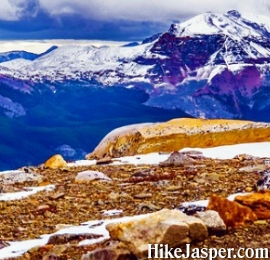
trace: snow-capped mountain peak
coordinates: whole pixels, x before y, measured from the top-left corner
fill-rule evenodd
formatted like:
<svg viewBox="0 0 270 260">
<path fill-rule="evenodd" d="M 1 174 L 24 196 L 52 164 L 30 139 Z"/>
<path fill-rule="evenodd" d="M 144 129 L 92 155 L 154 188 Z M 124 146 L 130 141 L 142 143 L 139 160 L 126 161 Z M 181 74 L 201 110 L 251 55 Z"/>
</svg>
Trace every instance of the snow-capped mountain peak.
<svg viewBox="0 0 270 260">
<path fill-rule="evenodd" d="M 170 30 L 172 32 L 179 37 L 188 37 L 198 35 L 213 35 L 217 34 L 224 35 L 228 36 L 232 38 L 257 37 L 261 37 L 270 36 L 265 26 L 268 24 L 260 24 L 256 23 L 242 17 L 240 13 L 234 10 L 232 10 L 225 14 L 221 14 L 213 13 L 209 12 L 198 15 L 193 18 L 181 23 L 173 24 Z"/>
<path fill-rule="evenodd" d="M 263 16 L 256 16 L 248 14 L 241 14 L 233 10 L 225 14 L 209 13 L 201 14 L 184 22 L 172 25 L 169 30 L 161 34 L 156 35 L 137 45 L 132 44 L 128 46 L 105 46 L 101 47 L 87 46 L 63 46 L 33 60 L 27 61 L 21 59 L 0 63 L 0 72 L 3 76 L 0 80 L 4 80 L 17 89 L 25 89 L 29 83 L 38 83 L 48 86 L 50 90 L 57 91 L 57 82 L 65 86 L 66 82 L 82 82 L 88 84 L 94 82 L 104 86 L 121 85 L 130 88 L 138 87 L 149 95 L 149 100 L 144 104 L 172 109 L 178 108 L 195 117 L 221 117 L 230 118 L 237 117 L 249 119 L 250 116 L 254 117 L 254 110 L 264 110 L 270 112 L 269 94 L 265 92 L 270 83 L 270 22 Z M 214 106 L 216 113 L 212 115 Z"/>
</svg>

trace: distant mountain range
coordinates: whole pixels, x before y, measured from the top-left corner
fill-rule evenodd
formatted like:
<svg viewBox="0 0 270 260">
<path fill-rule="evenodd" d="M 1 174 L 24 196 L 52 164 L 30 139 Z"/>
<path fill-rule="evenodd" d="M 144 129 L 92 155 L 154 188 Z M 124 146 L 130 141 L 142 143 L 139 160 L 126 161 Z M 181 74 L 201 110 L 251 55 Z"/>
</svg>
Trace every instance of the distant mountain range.
<svg viewBox="0 0 270 260">
<path fill-rule="evenodd" d="M 75 46 L 53 47 L 45 53 L 39 55 L 22 51 L 0 54 L 0 116 L 6 125 L 5 129 L 10 128 L 14 138 L 21 132 L 17 129 L 23 129 L 25 136 L 33 137 L 32 128 L 39 129 L 36 142 L 40 142 L 40 132 L 56 133 L 57 129 L 62 133 L 67 126 L 88 125 L 94 123 L 98 126 L 98 120 L 104 126 L 97 136 L 99 137 L 107 131 L 122 124 L 148 120 L 166 120 L 176 116 L 185 116 L 207 118 L 232 118 L 270 122 L 270 23 L 268 17 L 260 16 L 250 18 L 241 16 L 237 11 L 230 11 L 226 14 L 204 13 L 182 23 L 171 25 L 168 31 L 150 37 L 139 44 L 133 43 L 119 47 L 104 46 L 100 47 L 88 46 Z M 53 139 L 51 147 L 45 147 L 48 154 L 62 147 L 69 155 L 71 153 L 63 135 L 57 135 L 60 140 Z M 79 144 L 71 151 L 85 150 L 87 146 L 81 147 L 82 140 L 71 144 Z M 5 147 L 10 147 L 9 142 L 0 136 L 0 142 L 7 143 Z M 108 126 L 103 120 L 108 120 L 109 116 L 113 123 Z M 88 144 L 90 150 L 98 138 Z M 14 127 L 18 130 L 15 134 Z"/>
<path fill-rule="evenodd" d="M 67 46 L 58 48 L 38 57 L 25 53 L 17 54 L 17 58 L 0 64 L 0 73 L 5 77 L 4 81 L 10 79 L 18 81 L 27 88 L 31 88 L 37 83 L 47 83 L 56 91 L 55 86 L 60 82 L 64 83 L 72 81 L 89 82 L 96 82 L 104 86 L 122 85 L 130 88 L 134 87 L 142 89 L 151 96 L 145 104 L 151 106 L 173 109 L 178 108 L 195 117 L 217 118 L 237 118 L 261 120 L 268 114 L 270 107 L 268 89 L 269 78 L 270 42 L 270 23 L 266 17 L 261 16 L 255 17 L 253 21 L 244 18 L 236 11 L 230 11 L 225 14 L 204 13 L 180 24 L 172 24 L 167 32 L 150 37 L 141 44 L 132 44 L 121 47 Z"/>
<path fill-rule="evenodd" d="M 19 51 L 12 51 L 0 53 L 0 63 L 9 61 L 19 59 L 28 60 L 32 61 L 45 55 L 58 48 L 56 47 L 58 46 L 53 46 L 46 51 L 40 54 L 37 54 L 21 50 Z"/>
</svg>

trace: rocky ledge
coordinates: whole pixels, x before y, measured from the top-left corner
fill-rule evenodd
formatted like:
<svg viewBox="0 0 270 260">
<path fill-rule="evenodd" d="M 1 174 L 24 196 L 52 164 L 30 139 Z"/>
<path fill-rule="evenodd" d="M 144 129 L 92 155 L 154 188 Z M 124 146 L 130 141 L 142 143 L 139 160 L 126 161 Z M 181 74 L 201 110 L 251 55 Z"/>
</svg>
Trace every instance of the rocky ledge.
<svg viewBox="0 0 270 260">
<path fill-rule="evenodd" d="M 128 156 L 138 154 L 144 154 L 154 152 L 170 152 L 179 150 L 186 147 L 212 147 L 224 145 L 265 141 L 270 140 L 270 124 L 266 123 L 259 123 L 248 121 L 216 119 L 218 120 L 181 118 L 172 120 L 164 123 L 146 124 L 140 124 L 122 127 L 110 132 L 100 143 L 93 152 L 87 155 L 85 159 L 93 159 L 98 158 Z"/>
</svg>

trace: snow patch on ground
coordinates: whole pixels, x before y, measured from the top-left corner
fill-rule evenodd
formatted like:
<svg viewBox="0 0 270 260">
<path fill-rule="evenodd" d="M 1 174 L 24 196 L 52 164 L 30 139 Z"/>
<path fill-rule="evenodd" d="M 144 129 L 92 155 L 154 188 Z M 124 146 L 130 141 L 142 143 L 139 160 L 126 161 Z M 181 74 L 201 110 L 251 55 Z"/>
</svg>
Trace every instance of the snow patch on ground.
<svg viewBox="0 0 270 260">
<path fill-rule="evenodd" d="M 247 154 L 258 157 L 270 157 L 270 142 L 260 142 L 256 143 L 248 143 L 229 145 L 207 148 L 184 148 L 180 150 L 180 152 L 193 151 L 198 151 L 202 152 L 205 157 L 216 159 L 231 159 L 239 154 Z M 151 153 L 147 154 L 131 156 L 127 156 L 114 159 L 112 165 L 132 164 L 137 165 L 148 164 L 153 165 L 157 165 L 162 162 L 168 159 L 170 153 Z M 96 160 L 81 160 L 73 163 L 68 163 L 68 166 L 72 167 L 77 166 L 85 166 L 94 165 L 96 162 Z"/>
<path fill-rule="evenodd" d="M 70 227 L 68 228 L 62 229 L 52 234 L 43 235 L 39 238 L 30 240 L 14 242 L 9 242 L 10 246 L 4 248 L 0 250 L 0 259 L 3 259 L 20 256 L 32 248 L 39 246 L 43 246 L 46 245 L 50 237 L 54 235 L 61 234 L 95 234 L 103 236 L 96 239 L 90 239 L 84 240 L 79 243 L 79 246 L 93 244 L 104 241 L 104 240 L 109 238 L 109 233 L 106 228 L 106 225 L 110 223 L 114 223 L 128 221 L 142 218 L 148 214 L 144 215 L 139 215 L 130 217 L 116 218 L 118 219 L 99 220 L 91 221 L 83 223 L 79 226 Z"/>
<path fill-rule="evenodd" d="M 28 187 L 23 191 L 11 193 L 4 193 L 0 194 L 0 201 L 17 200 L 22 199 L 41 191 L 51 191 L 55 189 L 55 185 L 46 185 L 48 186 L 36 187 Z"/>
</svg>

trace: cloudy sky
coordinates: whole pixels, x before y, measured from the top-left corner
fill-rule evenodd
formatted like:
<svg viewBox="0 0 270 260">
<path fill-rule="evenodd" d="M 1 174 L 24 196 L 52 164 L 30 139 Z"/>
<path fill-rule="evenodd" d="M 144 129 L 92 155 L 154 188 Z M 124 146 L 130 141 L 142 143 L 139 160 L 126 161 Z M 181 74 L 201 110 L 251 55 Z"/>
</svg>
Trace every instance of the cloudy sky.
<svg viewBox="0 0 270 260">
<path fill-rule="evenodd" d="M 0 0 L 0 39 L 91 39 L 114 40 L 140 40 L 157 33 L 167 30 L 172 22 L 176 22 L 185 20 L 197 14 L 209 11 L 221 13 L 225 13 L 229 10 L 235 9 L 243 13 L 250 12 L 266 15 L 270 15 L 269 9 L 270 5 L 270 0 L 165 0 L 167 1 L 159 0 Z"/>
</svg>

